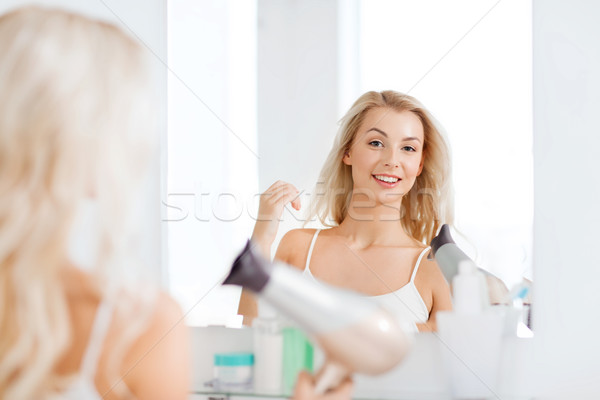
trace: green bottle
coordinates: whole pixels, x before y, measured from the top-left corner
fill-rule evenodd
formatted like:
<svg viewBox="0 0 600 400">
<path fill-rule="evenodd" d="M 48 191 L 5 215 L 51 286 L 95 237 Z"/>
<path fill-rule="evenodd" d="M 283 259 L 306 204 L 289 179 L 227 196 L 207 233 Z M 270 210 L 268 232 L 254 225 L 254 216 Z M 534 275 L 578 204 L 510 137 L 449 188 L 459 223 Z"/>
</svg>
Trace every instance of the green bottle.
<svg viewBox="0 0 600 400">
<path fill-rule="evenodd" d="M 283 387 L 285 395 L 290 395 L 293 391 L 299 372 L 305 370 L 312 374 L 313 370 L 313 355 L 314 353 L 313 346 L 304 332 L 298 328 L 294 327 L 285 327 L 282 332 L 283 334 Z"/>
</svg>

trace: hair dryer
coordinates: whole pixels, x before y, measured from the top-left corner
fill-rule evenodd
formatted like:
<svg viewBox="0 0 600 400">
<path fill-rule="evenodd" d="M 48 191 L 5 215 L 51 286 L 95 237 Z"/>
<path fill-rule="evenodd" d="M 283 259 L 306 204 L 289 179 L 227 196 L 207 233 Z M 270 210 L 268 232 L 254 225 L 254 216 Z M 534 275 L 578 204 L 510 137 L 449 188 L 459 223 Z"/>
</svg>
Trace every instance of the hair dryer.
<svg viewBox="0 0 600 400">
<path fill-rule="evenodd" d="M 486 295 L 492 304 L 503 302 L 508 291 L 504 283 L 494 275 L 478 267 L 471 258 L 468 257 L 456 244 L 451 236 L 449 226 L 445 223 L 441 228 L 439 233 L 431 242 L 432 251 L 438 265 L 447 281 L 451 283 L 453 279 L 458 273 L 458 267 L 461 262 L 466 262 L 472 264 L 478 271 L 482 273 L 486 281 L 487 285 Z"/>
<path fill-rule="evenodd" d="M 458 273 L 458 266 L 462 260 L 474 265 L 478 269 L 474 262 L 458 247 L 451 236 L 449 227 L 447 224 L 443 224 L 438 235 L 432 239 L 431 246 L 433 254 L 446 280 L 450 283 Z"/>
<path fill-rule="evenodd" d="M 336 386 L 351 373 L 358 372 L 370 375 L 381 374 L 395 367 L 405 356 L 410 344 L 410 339 L 397 322 L 388 312 L 382 309 L 372 300 L 356 293 L 306 279 L 300 272 L 285 264 L 276 262 L 272 263 L 260 256 L 249 241 L 243 251 L 236 259 L 228 276 L 223 283 L 238 285 L 252 291 L 282 313 L 293 319 L 303 329 L 317 341 L 325 353 L 326 361 L 317 375 L 316 392 L 321 393 Z"/>
</svg>

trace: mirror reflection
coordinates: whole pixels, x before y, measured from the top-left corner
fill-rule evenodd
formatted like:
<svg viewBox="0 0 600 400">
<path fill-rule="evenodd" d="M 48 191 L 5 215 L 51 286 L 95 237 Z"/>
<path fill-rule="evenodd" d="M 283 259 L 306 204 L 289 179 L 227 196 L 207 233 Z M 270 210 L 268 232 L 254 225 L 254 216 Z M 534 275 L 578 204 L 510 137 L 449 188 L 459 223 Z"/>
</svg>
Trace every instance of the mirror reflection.
<svg viewBox="0 0 600 400">
<path fill-rule="evenodd" d="M 392 90 L 412 96 L 423 103 L 444 129 L 452 162 L 450 175 L 454 188 L 454 240 L 483 269 L 496 276 L 509 289 L 531 276 L 532 177 L 531 134 L 531 4 L 517 1 L 495 2 L 465 1 L 449 4 L 437 0 L 418 4 L 394 1 L 310 2 L 233 1 L 218 3 L 182 1 L 169 2 L 170 27 L 169 144 L 168 189 L 164 202 L 168 222 L 170 287 L 186 308 L 194 308 L 189 323 L 238 325 L 239 290 L 217 286 L 234 256 L 254 230 L 261 194 L 280 179 L 299 190 L 300 210 L 290 205 L 284 209 L 271 249 L 273 256 L 285 232 L 304 227 L 321 169 L 331 149 L 339 121 L 357 98 L 366 91 Z M 374 279 L 365 294 L 380 294 L 401 287 L 401 280 L 409 281 L 418 253 L 406 257 L 379 251 L 366 264 L 387 265 L 374 259 L 400 258 L 410 266 L 399 272 L 377 271 L 384 279 Z M 312 273 L 332 282 L 345 278 L 324 259 L 318 261 L 318 248 L 332 231 L 322 231 L 315 245 Z M 311 239 L 295 250 L 306 260 Z M 315 217 L 305 227 L 316 228 L 322 226 Z"/>
</svg>

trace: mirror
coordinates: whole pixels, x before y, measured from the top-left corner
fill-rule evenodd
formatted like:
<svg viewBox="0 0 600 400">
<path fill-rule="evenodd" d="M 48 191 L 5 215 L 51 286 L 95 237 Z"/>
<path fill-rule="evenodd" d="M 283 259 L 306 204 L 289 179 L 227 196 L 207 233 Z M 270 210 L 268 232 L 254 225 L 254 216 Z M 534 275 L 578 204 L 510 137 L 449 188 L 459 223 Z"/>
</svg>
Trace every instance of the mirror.
<svg viewBox="0 0 600 400">
<path fill-rule="evenodd" d="M 463 0 L 459 2 L 432 1 L 418 2 L 383 0 L 322 1 L 318 2 L 228 0 L 224 2 L 173 0 L 169 1 L 169 115 L 167 193 L 163 199 L 169 243 L 169 275 L 171 291 L 190 312 L 188 323 L 195 325 L 218 324 L 235 325 L 239 289 L 218 287 L 234 256 L 251 233 L 257 206 L 257 195 L 277 179 L 286 180 L 304 191 L 302 199 L 305 207 L 329 149 L 339 120 L 356 98 L 365 91 L 391 89 L 408 93 L 419 99 L 444 126 L 452 150 L 457 229 L 454 239 L 480 266 L 501 278 L 509 288 L 525 278 L 531 279 L 531 239 L 533 207 L 531 73 L 531 2 Z M 285 210 L 279 233 L 302 226 L 301 215 Z"/>
</svg>

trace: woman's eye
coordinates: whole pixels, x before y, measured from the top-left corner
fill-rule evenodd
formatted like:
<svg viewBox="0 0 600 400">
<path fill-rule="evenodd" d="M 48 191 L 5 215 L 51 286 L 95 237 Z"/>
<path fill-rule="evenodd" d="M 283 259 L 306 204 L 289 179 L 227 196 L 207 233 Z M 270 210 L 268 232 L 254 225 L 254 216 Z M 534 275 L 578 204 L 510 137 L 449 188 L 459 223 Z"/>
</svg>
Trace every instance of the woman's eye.
<svg viewBox="0 0 600 400">
<path fill-rule="evenodd" d="M 417 150 L 414 147 L 410 146 L 404 146 L 403 149 L 405 151 L 413 152 Z"/>
<path fill-rule="evenodd" d="M 375 147 L 382 147 L 383 145 L 383 143 L 382 142 L 378 140 L 374 140 L 374 141 L 369 142 L 369 145 Z"/>
</svg>

